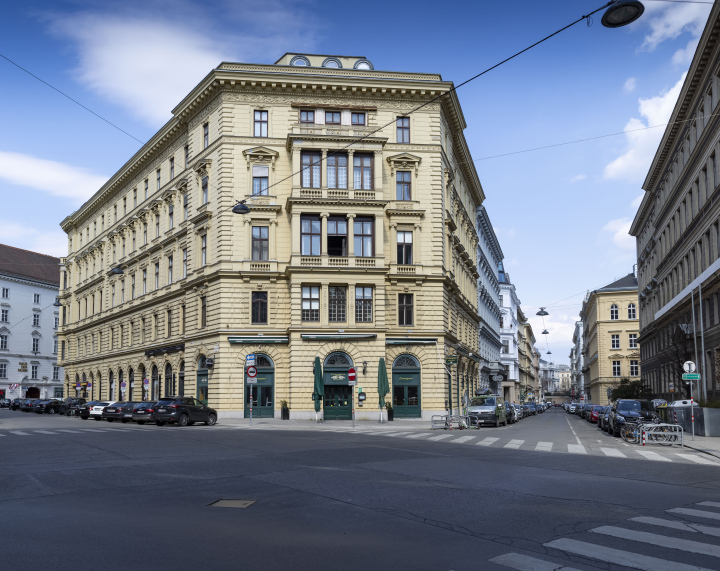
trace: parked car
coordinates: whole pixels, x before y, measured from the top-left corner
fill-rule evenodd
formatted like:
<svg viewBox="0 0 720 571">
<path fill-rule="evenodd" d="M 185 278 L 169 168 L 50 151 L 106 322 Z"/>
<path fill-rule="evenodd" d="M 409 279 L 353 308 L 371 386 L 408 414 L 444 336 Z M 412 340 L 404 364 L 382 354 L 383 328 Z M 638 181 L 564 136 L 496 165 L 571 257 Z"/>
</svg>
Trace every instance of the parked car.
<svg viewBox="0 0 720 571">
<path fill-rule="evenodd" d="M 590 403 L 586 403 L 580 407 L 579 414 L 581 418 L 585 419 L 589 411 L 594 405 Z"/>
<path fill-rule="evenodd" d="M 635 421 L 640 420 L 655 420 L 659 418 L 656 412 L 652 401 L 648 400 L 619 399 L 612 408 L 609 415 L 609 422 L 612 434 L 616 437 L 620 435 L 620 430 L 627 420 Z"/>
<path fill-rule="evenodd" d="M 13 410 L 18 410 L 20 406 L 24 399 L 18 398 L 16 398 L 11 401 L 10 409 Z"/>
<path fill-rule="evenodd" d="M 141 402 L 137 403 L 133 411 L 132 420 L 141 425 L 151 422 L 155 422 L 155 417 L 154 417 L 156 402 Z"/>
<path fill-rule="evenodd" d="M 514 423 L 518 420 L 517 416 L 517 412 L 515 407 L 513 403 L 506 402 L 506 415 L 508 423 Z"/>
<path fill-rule="evenodd" d="M 112 422 L 118 420 L 125 422 L 132 420 L 132 407 L 136 402 L 118 401 L 104 407 L 101 415 L 102 419 Z M 127 405 L 130 405 L 130 409 L 126 410 Z"/>
<path fill-rule="evenodd" d="M 97 421 L 102 420 L 102 415 L 104 408 L 113 404 L 114 404 L 114 401 L 90 401 L 92 402 L 86 403 L 82 406 L 80 415 L 82 419 L 87 419 L 91 418 Z"/>
<path fill-rule="evenodd" d="M 592 405 L 586 415 L 587 420 L 592 423 L 597 423 L 601 412 L 605 408 L 601 405 Z"/>
<path fill-rule="evenodd" d="M 33 409 L 34 404 L 38 399 L 26 399 L 21 403 L 20 410 L 22 412 L 31 412 Z"/>
<path fill-rule="evenodd" d="M 85 398 L 73 397 L 71 398 L 67 398 L 64 403 L 65 407 L 65 412 L 68 413 L 72 409 L 76 410 L 82 405 L 88 401 Z"/>
<path fill-rule="evenodd" d="M 533 403 L 526 403 L 526 409 L 530 415 L 536 415 L 537 413 L 537 409 L 535 404 Z"/>
<path fill-rule="evenodd" d="M 82 420 L 87 420 L 90 416 L 90 412 L 94 406 L 99 402 L 97 401 L 89 401 L 84 403 L 78 407 L 78 414 Z"/>
<path fill-rule="evenodd" d="M 45 400 L 39 400 L 34 403 L 33 407 L 33 411 L 39 414 L 46 413 L 51 414 L 55 414 L 59 413 L 62 402 L 56 399 L 49 399 Z"/>
<path fill-rule="evenodd" d="M 161 426 L 167 423 L 175 423 L 179 426 L 184 426 L 191 425 L 196 422 L 203 422 L 207 425 L 213 426 L 217 421 L 217 412 L 196 399 L 189 397 L 166 397 L 157 402 L 154 414 L 156 425 Z M 471 402 L 471 409 L 476 399 L 486 397 L 474 397 Z M 505 411 L 503 406 L 503 420 Z"/>
<path fill-rule="evenodd" d="M 611 408 L 610 406 L 604 406 L 602 410 L 599 414 L 598 421 L 598 427 L 599 429 L 607 432 L 607 424 L 609 412 Z"/>
<path fill-rule="evenodd" d="M 0 401 L 0 408 L 10 408 L 10 406 L 12 402 L 10 399 L 3 399 L 1 400 Z"/>
</svg>

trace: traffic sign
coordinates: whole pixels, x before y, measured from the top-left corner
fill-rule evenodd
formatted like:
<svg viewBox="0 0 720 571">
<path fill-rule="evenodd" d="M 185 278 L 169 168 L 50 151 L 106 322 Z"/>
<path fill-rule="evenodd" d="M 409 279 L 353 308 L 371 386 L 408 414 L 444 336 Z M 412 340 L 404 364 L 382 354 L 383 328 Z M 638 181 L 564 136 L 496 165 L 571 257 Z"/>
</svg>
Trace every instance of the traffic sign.
<svg viewBox="0 0 720 571">
<path fill-rule="evenodd" d="M 255 378 L 257 375 L 257 370 L 255 366 L 251 366 L 247 367 L 247 376 L 251 378 Z"/>
<path fill-rule="evenodd" d="M 696 370 L 696 366 L 694 362 L 690 361 L 686 361 L 683 365 L 683 368 L 684 372 L 690 374 L 690 373 L 694 373 Z"/>
<path fill-rule="evenodd" d="M 456 355 L 449 355 L 445 357 L 445 363 L 448 364 L 457 364 L 458 362 L 458 356 Z"/>
<path fill-rule="evenodd" d="M 696 373 L 687 373 L 682 375 L 682 379 L 685 381 L 699 381 L 700 379 L 700 374 Z"/>
<path fill-rule="evenodd" d="M 245 360 L 246 367 L 253 366 L 255 365 L 256 359 L 256 355 L 254 354 L 250 354 L 246 356 L 246 362 Z"/>
<path fill-rule="evenodd" d="M 354 384 L 356 380 L 356 371 L 352 366 L 348 371 L 348 381 L 353 383 Z"/>
</svg>

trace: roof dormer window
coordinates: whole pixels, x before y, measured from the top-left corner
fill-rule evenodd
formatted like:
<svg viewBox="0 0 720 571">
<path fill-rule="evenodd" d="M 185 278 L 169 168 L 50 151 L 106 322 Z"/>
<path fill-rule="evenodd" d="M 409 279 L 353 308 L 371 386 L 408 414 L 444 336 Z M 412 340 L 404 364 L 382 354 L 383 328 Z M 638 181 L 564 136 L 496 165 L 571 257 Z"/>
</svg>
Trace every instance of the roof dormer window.
<svg viewBox="0 0 720 571">
<path fill-rule="evenodd" d="M 332 57 L 327 57 L 322 64 L 322 67 L 331 68 L 342 68 L 342 65 L 339 59 Z"/>
<path fill-rule="evenodd" d="M 310 66 L 310 62 L 309 61 L 306 57 L 302 56 L 296 56 L 291 60 L 290 65 L 295 66 Z"/>
</svg>

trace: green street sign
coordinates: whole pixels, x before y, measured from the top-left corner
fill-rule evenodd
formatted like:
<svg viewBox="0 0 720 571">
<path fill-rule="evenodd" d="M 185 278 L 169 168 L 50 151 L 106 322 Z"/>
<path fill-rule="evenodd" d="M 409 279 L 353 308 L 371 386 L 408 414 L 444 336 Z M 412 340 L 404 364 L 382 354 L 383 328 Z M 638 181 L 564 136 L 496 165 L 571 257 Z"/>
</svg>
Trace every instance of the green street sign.
<svg viewBox="0 0 720 571">
<path fill-rule="evenodd" d="M 699 373 L 693 373 L 689 374 L 687 373 L 682 375 L 682 379 L 685 381 L 699 381 L 701 377 Z"/>
<path fill-rule="evenodd" d="M 445 363 L 448 364 L 457 364 L 458 362 L 458 356 L 456 355 L 445 356 Z"/>
</svg>

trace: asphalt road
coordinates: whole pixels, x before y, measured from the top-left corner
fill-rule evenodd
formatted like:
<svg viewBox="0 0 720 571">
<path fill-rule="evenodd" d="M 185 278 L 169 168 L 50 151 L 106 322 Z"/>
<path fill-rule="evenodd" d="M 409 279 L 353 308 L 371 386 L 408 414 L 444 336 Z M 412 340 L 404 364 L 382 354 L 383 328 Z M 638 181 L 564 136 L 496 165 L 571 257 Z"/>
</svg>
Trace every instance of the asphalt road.
<svg viewBox="0 0 720 571">
<path fill-rule="evenodd" d="M 401 422 L 381 432 L 362 422 L 356 432 L 330 424 L 290 430 L 226 425 L 187 428 L 125 425 L 0 410 L 0 569 L 285 569 L 289 570 L 360 569 L 505 570 L 636 569 L 683 571 L 720 568 L 720 463 L 688 450 L 652 448 L 661 459 L 637 454 L 636 449 L 601 433 L 585 421 L 555 409 L 504 428 L 432 433 Z M 246 508 L 210 507 L 217 499 L 253 500 Z"/>
</svg>

